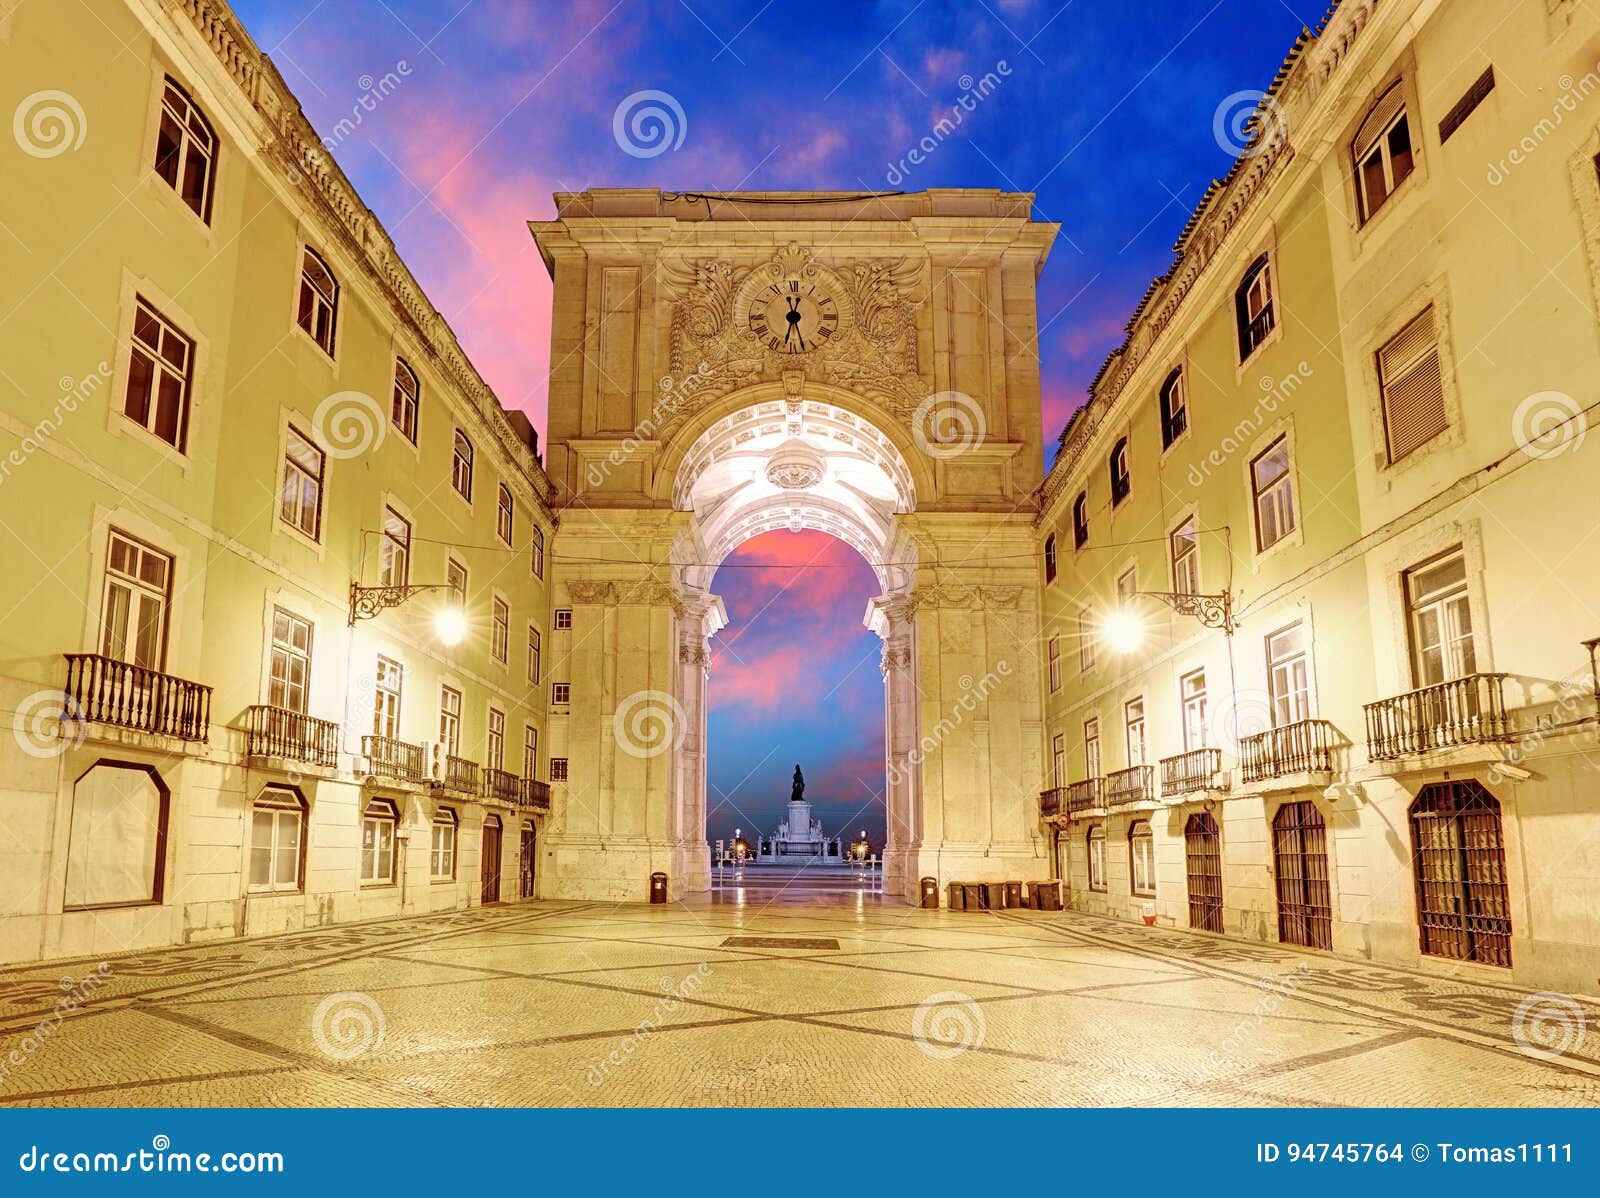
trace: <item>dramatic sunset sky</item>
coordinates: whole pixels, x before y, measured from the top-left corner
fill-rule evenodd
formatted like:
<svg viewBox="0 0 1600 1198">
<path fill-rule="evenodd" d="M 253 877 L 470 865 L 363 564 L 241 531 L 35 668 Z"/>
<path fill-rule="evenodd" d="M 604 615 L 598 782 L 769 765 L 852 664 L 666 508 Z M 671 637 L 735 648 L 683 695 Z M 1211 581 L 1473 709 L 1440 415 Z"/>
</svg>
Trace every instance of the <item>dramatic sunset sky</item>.
<svg viewBox="0 0 1600 1198">
<path fill-rule="evenodd" d="M 241 19 L 277 65 L 325 139 L 350 118 L 333 151 L 502 401 L 544 426 L 550 285 L 524 223 L 553 216 L 552 191 L 642 185 L 672 190 L 799 188 L 887 190 L 980 186 L 1037 193 L 1035 217 L 1063 225 L 1039 294 L 1047 453 L 1150 278 L 1168 267 L 1171 244 L 1208 183 L 1232 162 L 1214 127 L 1219 107 L 1237 93 L 1265 88 L 1300 28 L 1321 18 L 1323 0 L 817 0 L 804 4 L 709 0 L 233 0 Z M 770 828 L 780 817 L 794 763 L 801 761 L 828 831 L 882 833 L 882 698 L 877 639 L 859 624 L 875 579 L 856 552 L 818 534 L 769 533 L 743 547 L 716 577 L 733 622 L 713 643 L 709 835 Z M 683 111 L 682 143 L 651 158 L 629 155 L 613 135 L 613 115 L 624 98 L 644 89 L 668 93 Z M 1000 82 L 918 166 L 904 163 L 907 153 L 989 72 Z M 399 82 L 368 109 L 361 102 L 387 74 Z"/>
</svg>

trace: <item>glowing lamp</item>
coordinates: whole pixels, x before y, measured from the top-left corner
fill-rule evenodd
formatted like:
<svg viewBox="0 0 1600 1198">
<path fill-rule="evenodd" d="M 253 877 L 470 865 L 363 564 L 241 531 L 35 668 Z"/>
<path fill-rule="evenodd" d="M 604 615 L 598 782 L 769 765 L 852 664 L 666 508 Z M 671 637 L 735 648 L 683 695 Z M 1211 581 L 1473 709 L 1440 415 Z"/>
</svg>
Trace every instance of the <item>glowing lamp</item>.
<svg viewBox="0 0 1600 1198">
<path fill-rule="evenodd" d="M 468 623 L 466 615 L 460 608 L 452 607 L 438 609 L 434 618 L 434 628 L 437 639 L 445 646 L 452 647 L 462 643 L 468 631 Z"/>
<path fill-rule="evenodd" d="M 1143 644 L 1145 633 L 1144 623 L 1136 613 L 1125 608 L 1113 611 L 1105 617 L 1101 627 L 1101 635 L 1114 652 L 1125 654 L 1135 651 Z"/>
</svg>

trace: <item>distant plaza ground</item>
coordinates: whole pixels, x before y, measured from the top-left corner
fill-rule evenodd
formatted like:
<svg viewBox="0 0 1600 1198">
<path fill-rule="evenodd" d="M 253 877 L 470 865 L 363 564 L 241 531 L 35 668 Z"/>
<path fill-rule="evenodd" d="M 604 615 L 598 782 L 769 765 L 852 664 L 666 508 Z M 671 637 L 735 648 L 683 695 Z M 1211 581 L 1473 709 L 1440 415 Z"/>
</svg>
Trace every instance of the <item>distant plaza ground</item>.
<svg viewBox="0 0 1600 1198">
<path fill-rule="evenodd" d="M 1600 1096 L 1600 1010 L 1542 996 L 1231 939 L 1052 912 L 959 913 L 913 909 L 869 894 L 786 887 L 772 871 L 751 871 L 755 883 L 687 903 L 650 906 L 539 902 L 0 972 L 0 1105 L 264 1106 L 1347 1105 L 1595 1106 Z"/>
</svg>

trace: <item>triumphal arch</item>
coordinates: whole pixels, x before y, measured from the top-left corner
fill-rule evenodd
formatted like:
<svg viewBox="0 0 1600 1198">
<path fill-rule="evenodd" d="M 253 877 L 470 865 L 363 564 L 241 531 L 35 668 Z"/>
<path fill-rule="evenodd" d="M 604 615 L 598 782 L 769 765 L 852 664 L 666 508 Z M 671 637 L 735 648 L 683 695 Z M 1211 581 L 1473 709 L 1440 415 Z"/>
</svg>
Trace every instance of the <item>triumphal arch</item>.
<svg viewBox="0 0 1600 1198">
<path fill-rule="evenodd" d="M 751 536 L 773 529 L 822 530 L 854 546 L 875 569 L 881 589 L 864 620 L 883 639 L 888 890 L 910 898 L 924 874 L 952 881 L 1049 876 L 1035 821 L 1042 768 L 1038 571 L 1032 501 L 1043 471 L 1035 283 L 1057 229 L 1031 219 L 1031 196 L 970 188 L 887 195 L 787 192 L 698 194 L 619 189 L 557 195 L 557 218 L 530 226 L 554 282 L 547 465 L 562 505 L 550 556 L 554 607 L 572 612 L 558 621 L 548 656 L 567 677 L 569 701 L 551 706 L 549 753 L 567 758 L 569 773 L 546 840 L 544 894 L 572 898 L 643 899 L 651 872 L 667 872 L 672 896 L 707 888 L 705 733 L 709 642 L 728 617 L 711 587 L 717 564 Z M 811 701 L 806 678 L 794 678 L 795 702 Z"/>
</svg>

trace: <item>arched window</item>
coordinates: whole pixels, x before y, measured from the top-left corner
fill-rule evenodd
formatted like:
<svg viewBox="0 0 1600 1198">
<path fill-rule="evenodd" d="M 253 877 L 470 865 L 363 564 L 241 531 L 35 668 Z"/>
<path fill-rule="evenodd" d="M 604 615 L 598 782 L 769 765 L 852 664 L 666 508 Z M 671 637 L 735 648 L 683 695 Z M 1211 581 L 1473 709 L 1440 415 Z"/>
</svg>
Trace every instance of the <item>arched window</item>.
<svg viewBox="0 0 1600 1198">
<path fill-rule="evenodd" d="M 472 500 L 474 450 L 472 444 L 463 431 L 458 428 L 454 434 L 451 481 L 453 488 L 468 502 Z"/>
<path fill-rule="evenodd" d="M 395 363 L 391 418 L 393 423 L 409 441 L 415 444 L 417 439 L 418 414 L 420 402 L 420 383 L 415 373 L 403 359 L 396 358 Z"/>
<path fill-rule="evenodd" d="M 1113 505 L 1118 504 L 1127 497 L 1131 490 L 1131 478 L 1128 457 L 1128 444 L 1125 438 L 1116 443 L 1111 452 L 1109 462 L 1111 493 Z"/>
<path fill-rule="evenodd" d="M 363 886 L 393 885 L 396 875 L 396 829 L 398 821 L 398 810 L 393 802 L 387 799 L 373 798 L 362 813 L 361 836 L 360 881 Z"/>
<path fill-rule="evenodd" d="M 1047 583 L 1053 581 L 1057 572 L 1057 563 L 1055 535 L 1052 533 L 1046 537 L 1044 545 L 1044 561 L 1045 579 Z"/>
<path fill-rule="evenodd" d="M 1174 368 L 1167 377 L 1159 391 L 1159 402 L 1163 449 L 1170 447 L 1187 428 L 1187 410 L 1186 391 L 1181 368 Z"/>
<path fill-rule="evenodd" d="M 1236 291 L 1235 299 L 1240 361 L 1244 362 L 1264 342 L 1275 326 L 1275 312 L 1269 254 L 1263 253 L 1251 263 L 1243 275 Z"/>
<path fill-rule="evenodd" d="M 1074 549 L 1082 548 L 1089 540 L 1089 531 L 1087 501 L 1087 494 L 1081 491 L 1074 501 L 1072 511 L 1074 542 Z"/>
<path fill-rule="evenodd" d="M 533 575 L 542 579 L 544 575 L 545 563 L 544 557 L 545 549 L 544 535 L 542 529 L 535 523 L 532 527 L 531 542 L 531 568 Z"/>
<path fill-rule="evenodd" d="M 508 546 L 512 545 L 514 536 L 514 504 L 510 489 L 503 483 L 498 485 L 497 506 L 497 535 Z"/>
<path fill-rule="evenodd" d="M 154 172 L 166 182 L 203 222 L 210 224 L 218 141 L 212 126 L 184 89 L 171 79 L 166 78 L 154 160 Z"/>
<path fill-rule="evenodd" d="M 1421 951 L 1426 954 L 1505 967 L 1511 966 L 1511 926 L 1500 804 L 1479 782 L 1469 780 L 1431 783 L 1422 787 L 1410 810 Z"/>
<path fill-rule="evenodd" d="M 272 785 L 263 789 L 253 805 L 250 836 L 248 889 L 257 892 L 297 892 L 303 889 L 305 849 L 305 823 L 306 803 L 300 792 L 289 787 Z"/>
<path fill-rule="evenodd" d="M 1151 825 L 1146 819 L 1131 823 L 1129 830 L 1130 889 L 1134 895 L 1153 896 L 1156 892 L 1154 846 Z"/>
<path fill-rule="evenodd" d="M 299 325 L 326 354 L 333 358 L 334 354 L 338 296 L 338 285 L 333 274 L 324 261 L 316 252 L 307 247 L 303 255 L 297 320 Z"/>
<path fill-rule="evenodd" d="M 1106 891 L 1105 854 L 1105 831 L 1102 825 L 1096 824 L 1089 829 L 1087 835 L 1087 863 L 1088 885 L 1091 890 Z"/>
<path fill-rule="evenodd" d="M 1211 813 L 1200 811 L 1188 817 L 1185 828 L 1186 870 L 1188 885 L 1190 926 L 1196 929 L 1219 933 L 1223 931 L 1222 904 L 1222 883 L 1219 828 Z"/>
<path fill-rule="evenodd" d="M 1352 141 L 1351 150 L 1361 218 L 1363 222 L 1371 218 L 1412 171 L 1414 163 L 1413 148 L 1401 85 L 1397 81 L 1375 102 Z"/>
<path fill-rule="evenodd" d="M 1331 951 L 1331 903 L 1325 822 L 1315 804 L 1307 800 L 1285 803 L 1275 815 L 1272 824 L 1280 941 Z"/>
</svg>

